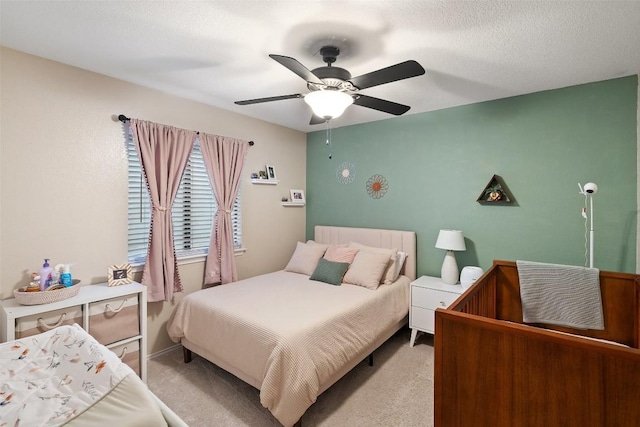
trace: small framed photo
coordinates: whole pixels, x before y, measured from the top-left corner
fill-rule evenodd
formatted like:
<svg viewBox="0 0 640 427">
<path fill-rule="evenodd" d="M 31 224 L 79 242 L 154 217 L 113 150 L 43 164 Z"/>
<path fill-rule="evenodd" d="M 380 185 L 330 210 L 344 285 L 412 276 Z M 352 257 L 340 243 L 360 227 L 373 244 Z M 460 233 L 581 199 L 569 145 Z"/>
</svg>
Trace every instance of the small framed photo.
<svg viewBox="0 0 640 427">
<path fill-rule="evenodd" d="M 305 202 L 305 197 L 304 192 L 303 190 L 295 189 L 290 189 L 290 198 L 291 202 L 304 204 Z"/>
<path fill-rule="evenodd" d="M 267 173 L 268 172 L 260 170 L 262 171 L 259 171 L 259 179 L 267 179 Z"/>
<path fill-rule="evenodd" d="M 122 264 L 120 265 L 112 265 L 108 267 L 108 286 L 116 286 L 123 285 L 131 283 L 133 279 L 132 274 L 132 270 L 130 264 Z"/>
<path fill-rule="evenodd" d="M 273 180 L 277 179 L 275 169 L 272 165 L 265 165 L 266 172 L 267 176 L 267 179 L 271 179 Z"/>
</svg>

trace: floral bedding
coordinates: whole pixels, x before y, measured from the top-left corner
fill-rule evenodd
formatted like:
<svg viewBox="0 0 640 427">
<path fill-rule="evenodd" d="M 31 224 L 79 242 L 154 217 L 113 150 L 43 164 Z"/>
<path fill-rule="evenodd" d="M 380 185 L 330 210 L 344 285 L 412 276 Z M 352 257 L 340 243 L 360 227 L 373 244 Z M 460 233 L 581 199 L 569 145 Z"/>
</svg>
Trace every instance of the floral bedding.
<svg viewBox="0 0 640 427">
<path fill-rule="evenodd" d="M 60 327 L 38 335 L 0 344 L 0 426 L 56 426 L 61 425 L 78 416 L 102 399 L 129 375 L 135 375 L 132 369 L 125 364 L 112 352 L 100 344 L 78 325 Z"/>
</svg>

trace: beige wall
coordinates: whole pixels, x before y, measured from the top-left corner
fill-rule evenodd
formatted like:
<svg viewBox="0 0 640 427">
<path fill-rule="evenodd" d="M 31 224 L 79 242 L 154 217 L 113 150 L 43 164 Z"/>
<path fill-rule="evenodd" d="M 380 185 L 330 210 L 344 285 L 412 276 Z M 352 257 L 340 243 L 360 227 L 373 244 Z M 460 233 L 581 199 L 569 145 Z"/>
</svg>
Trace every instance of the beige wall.
<svg viewBox="0 0 640 427">
<path fill-rule="evenodd" d="M 127 160 L 121 124 L 115 118 L 119 114 L 204 132 L 255 141 L 247 157 L 243 185 L 243 234 L 246 253 L 236 258 L 239 276 L 243 278 L 283 268 L 295 247 L 295 242 L 305 238 L 305 208 L 282 208 L 279 199 L 291 188 L 306 188 L 306 134 L 90 72 L 4 48 L 0 50 L 0 299 L 11 298 L 13 289 L 26 284 L 29 273 L 38 269 L 44 257 L 49 257 L 54 264 L 73 262 L 72 274 L 85 285 L 106 281 L 107 265 L 127 262 Z M 155 353 L 173 344 L 166 335 L 164 327 L 173 307 L 184 295 L 179 293 L 173 302 L 150 303 L 148 307 L 149 353 Z M 181 265 L 180 270 L 187 294 L 202 287 L 203 262 Z M 264 168 L 265 163 L 274 165 L 280 182 L 277 186 L 253 185 L 249 182 L 249 173 Z"/>
</svg>

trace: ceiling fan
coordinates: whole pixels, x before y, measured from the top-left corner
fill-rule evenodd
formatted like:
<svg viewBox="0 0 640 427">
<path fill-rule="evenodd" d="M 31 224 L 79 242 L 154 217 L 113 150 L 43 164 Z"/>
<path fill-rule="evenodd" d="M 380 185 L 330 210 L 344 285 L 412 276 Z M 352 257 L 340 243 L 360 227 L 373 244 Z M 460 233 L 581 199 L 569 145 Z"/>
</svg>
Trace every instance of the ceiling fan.
<svg viewBox="0 0 640 427">
<path fill-rule="evenodd" d="M 314 113 L 309 124 L 319 124 L 337 117 L 342 114 L 349 105 L 353 104 L 396 115 L 401 115 L 409 110 L 410 106 L 365 95 L 359 92 L 360 90 L 425 74 L 424 68 L 416 61 L 410 60 L 355 77 L 351 76 L 350 72 L 342 68 L 332 66 L 341 51 L 335 46 L 325 46 L 320 49 L 323 61 L 328 65 L 310 70 L 295 59 L 287 56 L 271 54 L 269 56 L 276 61 L 304 79 L 310 92 L 306 94 L 294 94 L 238 101 L 234 104 L 245 105 L 298 98 L 303 98 L 310 106 Z"/>
</svg>

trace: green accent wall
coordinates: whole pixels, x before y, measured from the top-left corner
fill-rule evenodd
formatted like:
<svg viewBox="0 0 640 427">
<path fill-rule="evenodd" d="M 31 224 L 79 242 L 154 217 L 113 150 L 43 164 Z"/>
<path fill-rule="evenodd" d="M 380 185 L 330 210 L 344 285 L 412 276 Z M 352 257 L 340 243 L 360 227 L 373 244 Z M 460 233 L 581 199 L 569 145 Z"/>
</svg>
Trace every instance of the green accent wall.
<svg viewBox="0 0 640 427">
<path fill-rule="evenodd" d="M 459 267 L 476 264 L 486 270 L 494 259 L 523 260 L 585 266 L 585 223 L 580 212 L 586 200 L 578 192 L 578 183 L 596 182 L 600 190 L 594 197 L 594 266 L 601 269 L 634 273 L 636 266 L 637 168 L 637 75 L 594 83 L 333 129 L 331 146 L 326 145 L 325 126 L 307 135 L 307 238 L 312 238 L 314 225 L 329 225 L 412 230 L 417 233 L 418 275 L 439 275 L 445 251 L 434 248 L 439 229 L 458 229 L 464 232 L 467 250 L 456 254 Z M 502 178 L 515 201 L 513 205 L 481 205 L 476 200 L 495 173 Z M 374 199 L 367 194 L 366 181 L 375 174 L 382 174 L 387 180 L 390 188 L 382 198 Z M 336 173 L 343 161 L 355 165 L 355 180 L 349 184 L 339 183 Z"/>
</svg>

